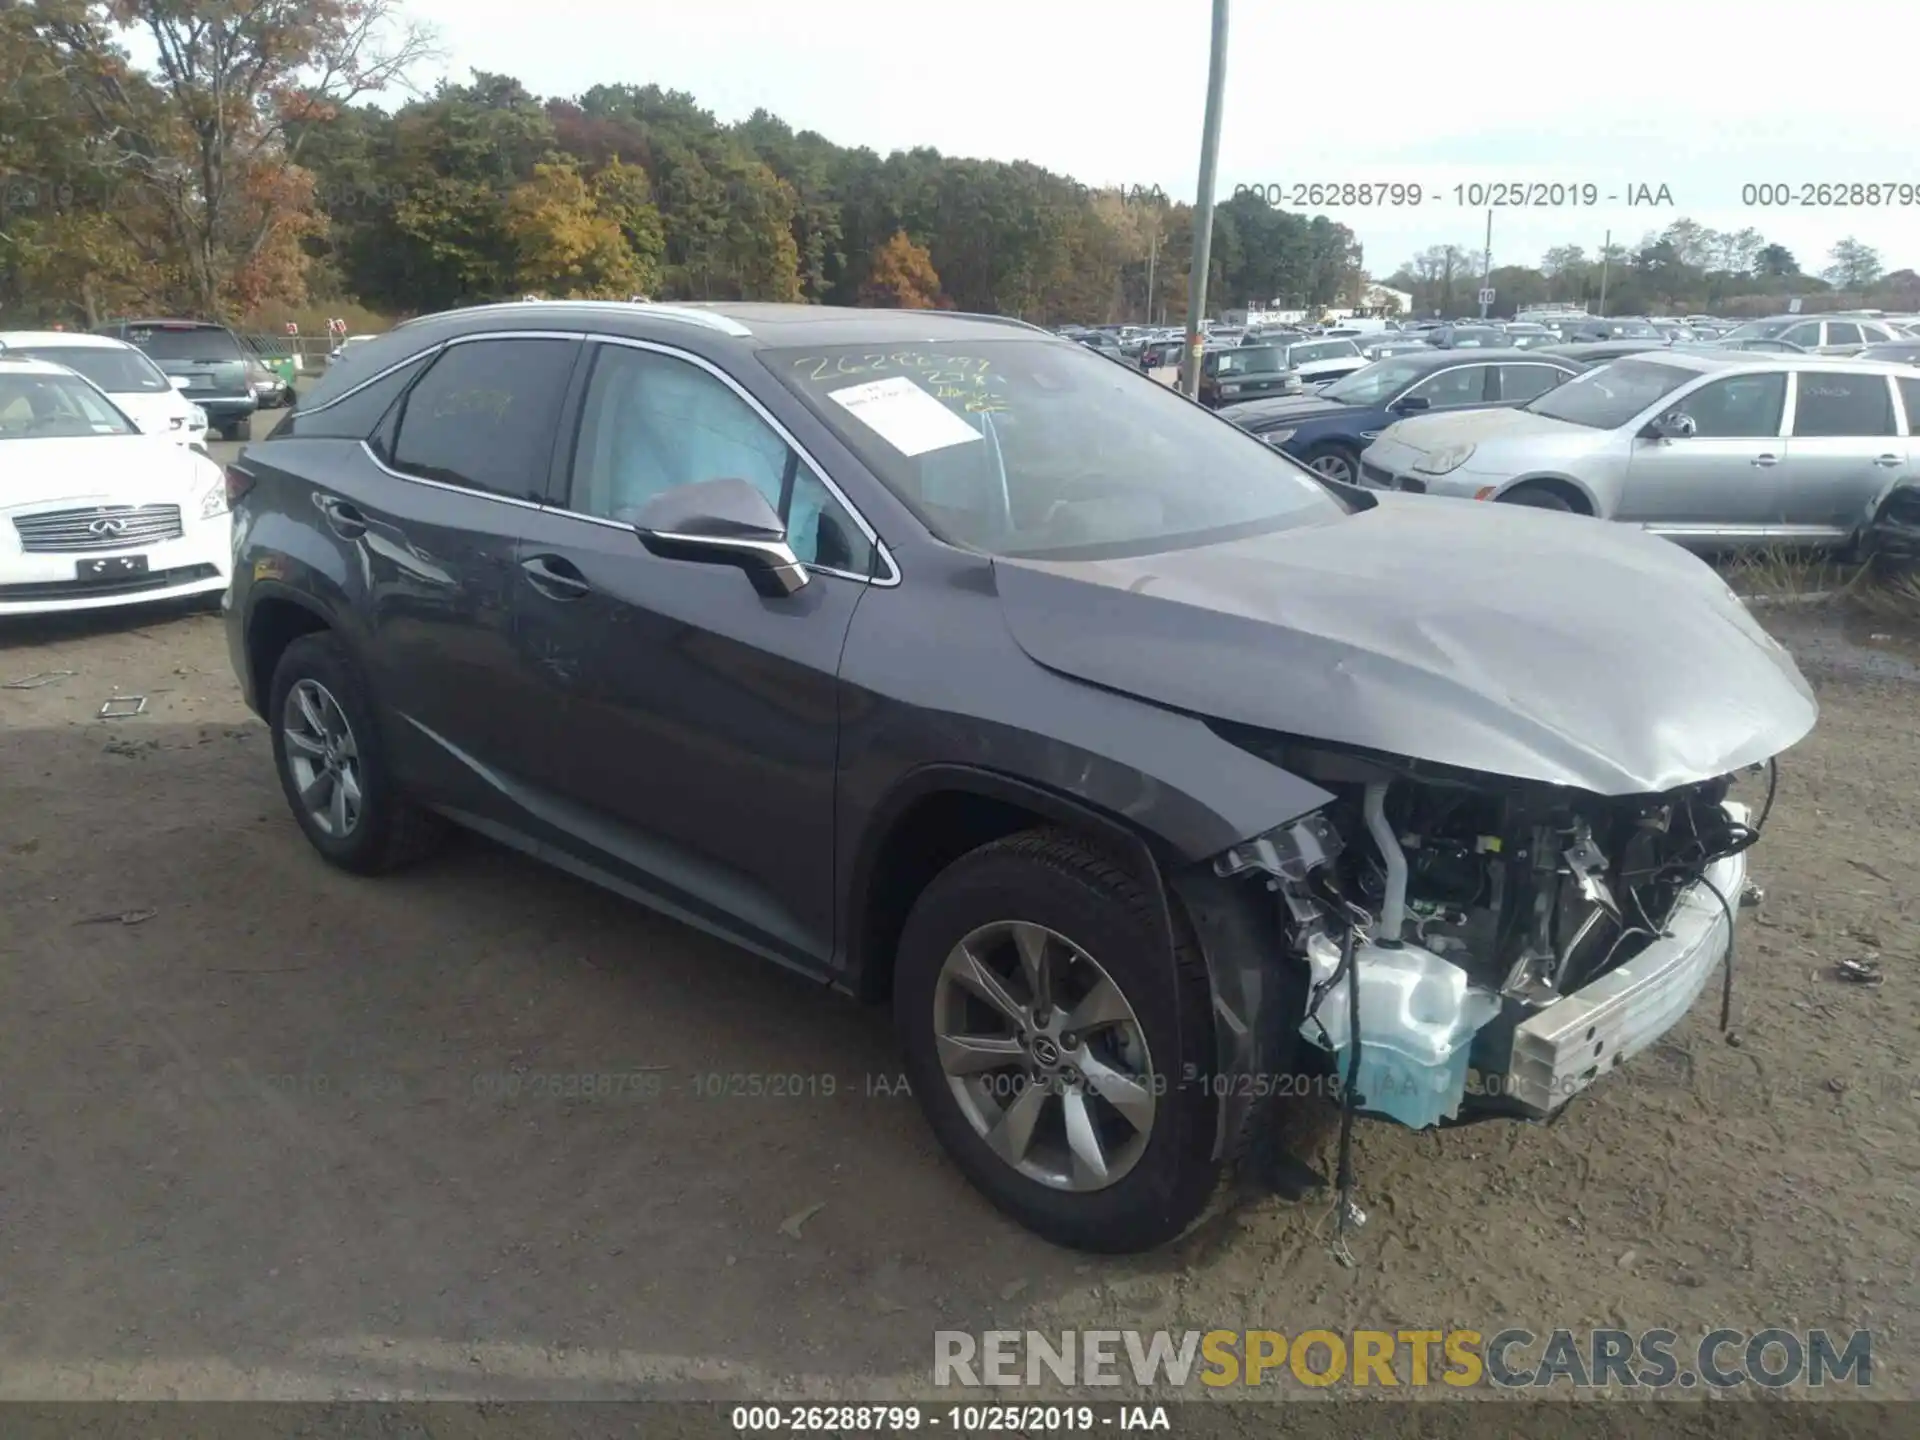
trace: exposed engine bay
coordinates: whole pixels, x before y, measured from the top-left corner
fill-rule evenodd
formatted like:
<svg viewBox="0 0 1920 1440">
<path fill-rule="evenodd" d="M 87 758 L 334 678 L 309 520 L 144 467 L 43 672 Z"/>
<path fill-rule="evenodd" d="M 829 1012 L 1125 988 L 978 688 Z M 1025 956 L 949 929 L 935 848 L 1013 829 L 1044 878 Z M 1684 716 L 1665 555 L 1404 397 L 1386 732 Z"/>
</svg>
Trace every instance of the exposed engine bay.
<svg viewBox="0 0 1920 1440">
<path fill-rule="evenodd" d="M 1282 830 L 1235 848 L 1216 863 L 1220 875 L 1263 873 L 1285 909 L 1286 934 L 1315 972 L 1302 1032 L 1337 1059 L 1352 1035 L 1405 1061 L 1400 1070 L 1373 1070 L 1375 1094 L 1355 1097 L 1359 1108 L 1418 1128 L 1459 1120 L 1467 1069 L 1498 1079 L 1512 1069 L 1514 1032 L 1532 1016 L 1590 987 L 1668 937 L 1681 898 L 1704 891 L 1726 914 L 1729 951 L 1736 894 L 1722 894 L 1712 868 L 1758 839 L 1740 807 L 1727 804 L 1733 777 L 1725 776 L 1656 795 L 1618 797 L 1261 737 L 1235 737 L 1335 794 L 1335 802 Z M 1483 1084 L 1469 1115 L 1542 1113 L 1560 1102 L 1506 1105 Z M 1360 1014 L 1342 1014 L 1347 971 L 1359 975 Z M 1388 1081 L 1398 1076 L 1421 1093 L 1396 1105 Z M 1618 1064 L 1601 1040 L 1595 1058 Z"/>
<path fill-rule="evenodd" d="M 1773 797 L 1774 765 L 1759 822 L 1728 798 L 1734 777 L 1726 775 L 1653 795 L 1613 796 L 1244 733 L 1230 737 L 1322 787 L 1336 798 L 1319 810 L 1217 857 L 1218 876 L 1263 881 L 1281 908 L 1278 931 L 1312 973 L 1297 1020 L 1300 1063 L 1330 1071 L 1341 1106 L 1339 1226 L 1333 1253 L 1346 1260 L 1344 1233 L 1365 1218 L 1352 1203 L 1351 1128 L 1359 1113 L 1417 1128 L 1491 1118 L 1540 1119 L 1679 1022 L 1722 960 L 1721 1029 L 1730 1024 L 1736 907 L 1745 899 L 1745 852 L 1757 839 Z"/>
</svg>

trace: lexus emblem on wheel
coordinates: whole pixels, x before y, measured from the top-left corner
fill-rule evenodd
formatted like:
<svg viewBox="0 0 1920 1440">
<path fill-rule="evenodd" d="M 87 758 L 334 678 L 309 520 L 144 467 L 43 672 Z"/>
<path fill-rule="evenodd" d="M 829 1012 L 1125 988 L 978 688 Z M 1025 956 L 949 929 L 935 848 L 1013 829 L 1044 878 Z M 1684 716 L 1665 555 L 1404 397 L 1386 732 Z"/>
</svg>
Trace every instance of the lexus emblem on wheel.
<svg viewBox="0 0 1920 1440">
<path fill-rule="evenodd" d="M 115 536 L 124 533 L 127 527 L 127 521 L 117 518 L 100 518 L 90 523 L 88 527 L 90 533 L 99 536 Z"/>
</svg>

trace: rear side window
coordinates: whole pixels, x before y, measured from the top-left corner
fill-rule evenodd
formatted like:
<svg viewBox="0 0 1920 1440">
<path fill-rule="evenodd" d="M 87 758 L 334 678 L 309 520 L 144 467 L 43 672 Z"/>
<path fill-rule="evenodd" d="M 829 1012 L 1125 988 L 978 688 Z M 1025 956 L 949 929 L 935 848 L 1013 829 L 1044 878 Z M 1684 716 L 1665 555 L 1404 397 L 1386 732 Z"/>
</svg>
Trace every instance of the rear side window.
<svg viewBox="0 0 1920 1440">
<path fill-rule="evenodd" d="M 581 345 L 577 340 L 541 338 L 472 341 L 448 346 L 406 395 L 391 452 L 393 467 L 417 476 L 494 495 L 537 501 L 543 497 L 559 409 Z"/>
<path fill-rule="evenodd" d="M 1844 345 L 1856 345 L 1862 343 L 1861 329 L 1857 324 L 1846 322 L 1828 322 L 1826 344 L 1835 346 Z"/>
<path fill-rule="evenodd" d="M 1800 372 L 1793 432 L 1795 437 L 1882 437 L 1896 434 L 1888 377 L 1881 374 L 1822 372 Z"/>
<path fill-rule="evenodd" d="M 430 356 L 429 352 L 411 360 L 395 370 L 317 409 L 295 408 L 269 438 L 337 438 L 357 440 L 367 439 L 410 382 L 420 373 Z"/>
<path fill-rule="evenodd" d="M 239 343 L 229 331 L 219 326 L 129 326 L 124 337 L 154 358 L 169 361 L 230 361 L 244 358 Z"/>
<path fill-rule="evenodd" d="M 1509 402 L 1523 402 L 1531 400 L 1560 384 L 1568 377 L 1567 372 L 1548 365 L 1508 365 L 1499 367 L 1500 398 Z"/>
</svg>

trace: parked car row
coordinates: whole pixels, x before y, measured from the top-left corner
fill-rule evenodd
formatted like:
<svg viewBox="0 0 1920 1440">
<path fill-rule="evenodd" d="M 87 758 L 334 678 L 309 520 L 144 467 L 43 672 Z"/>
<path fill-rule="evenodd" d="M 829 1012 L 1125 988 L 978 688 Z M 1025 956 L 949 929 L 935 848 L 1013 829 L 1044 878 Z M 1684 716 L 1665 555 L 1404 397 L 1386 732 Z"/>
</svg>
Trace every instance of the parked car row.
<svg viewBox="0 0 1920 1440">
<path fill-rule="evenodd" d="M 1864 541 L 1893 493 L 1920 480 L 1920 378 L 1913 364 L 1837 357 L 1715 353 L 1661 346 L 1621 356 L 1574 356 L 1572 346 L 1509 354 L 1487 367 L 1479 400 L 1406 410 L 1418 387 L 1333 436 L 1314 429 L 1290 430 L 1267 414 L 1246 417 L 1284 449 L 1337 479 L 1357 471 L 1358 483 L 1377 489 L 1559 510 L 1630 523 L 1694 548 L 1716 550 L 1775 544 L 1836 548 Z M 1534 364 L 1562 362 L 1572 371 L 1520 404 L 1498 403 L 1495 375 L 1516 365 L 1518 353 Z M 1360 372 L 1344 388 L 1390 390 L 1386 367 L 1410 364 L 1404 356 Z"/>
</svg>

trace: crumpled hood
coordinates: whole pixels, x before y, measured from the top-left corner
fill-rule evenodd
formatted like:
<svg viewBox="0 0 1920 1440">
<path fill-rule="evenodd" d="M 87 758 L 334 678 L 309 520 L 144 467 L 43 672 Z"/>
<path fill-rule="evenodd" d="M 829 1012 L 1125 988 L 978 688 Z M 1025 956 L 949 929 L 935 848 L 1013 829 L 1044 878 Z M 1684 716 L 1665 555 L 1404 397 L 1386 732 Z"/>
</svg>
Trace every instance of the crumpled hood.
<svg viewBox="0 0 1920 1440">
<path fill-rule="evenodd" d="M 1774 757 L 1812 729 L 1818 705 L 1795 664 L 1708 566 L 1677 546 L 1632 527 L 1552 512 L 1387 495 L 1372 509 L 1322 524 L 1141 558 L 1082 561 L 996 560 L 994 572 L 1003 611 L 1016 640 L 1037 663 L 1091 683 L 1214 719 L 1510 777 L 1565 784 L 1608 796 L 1660 792 Z"/>
</svg>

